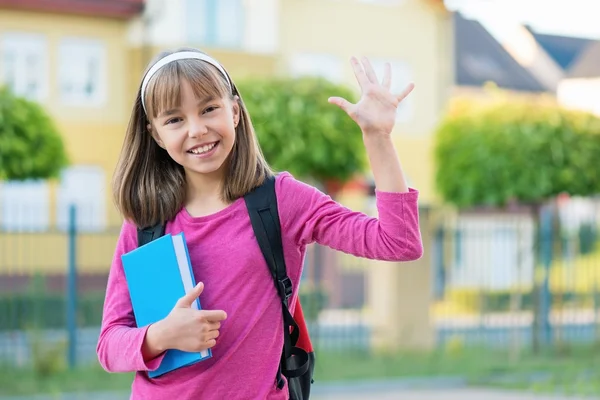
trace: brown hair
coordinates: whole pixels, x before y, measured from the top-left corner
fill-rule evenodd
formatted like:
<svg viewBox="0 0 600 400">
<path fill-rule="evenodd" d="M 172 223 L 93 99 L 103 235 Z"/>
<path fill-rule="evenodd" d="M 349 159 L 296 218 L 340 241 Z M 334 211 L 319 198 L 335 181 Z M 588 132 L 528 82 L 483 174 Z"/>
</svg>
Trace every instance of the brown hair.
<svg viewBox="0 0 600 400">
<path fill-rule="evenodd" d="M 180 80 L 184 79 L 189 82 L 196 96 L 202 98 L 213 96 L 221 98 L 228 96 L 240 106 L 240 120 L 236 130 L 236 139 L 232 150 L 226 162 L 226 169 L 221 196 L 222 200 L 229 203 L 243 196 L 262 183 L 266 177 L 273 174 L 262 154 L 247 110 L 233 82 L 231 91 L 226 79 L 215 67 L 204 61 L 193 59 L 184 59 L 172 62 L 161 68 L 149 81 L 144 99 L 148 113 L 148 118 L 141 103 L 141 83 L 137 94 L 112 183 L 115 203 L 124 218 L 130 220 L 138 226 L 142 228 L 173 219 L 184 205 L 186 193 L 185 173 L 183 167 L 174 161 L 167 152 L 157 144 L 147 127 L 149 120 L 164 110 L 179 106 L 180 98 Z M 144 75 L 154 63 L 173 52 L 162 52 L 150 63 Z M 175 51 L 199 51 L 194 49 L 181 49 Z"/>
</svg>

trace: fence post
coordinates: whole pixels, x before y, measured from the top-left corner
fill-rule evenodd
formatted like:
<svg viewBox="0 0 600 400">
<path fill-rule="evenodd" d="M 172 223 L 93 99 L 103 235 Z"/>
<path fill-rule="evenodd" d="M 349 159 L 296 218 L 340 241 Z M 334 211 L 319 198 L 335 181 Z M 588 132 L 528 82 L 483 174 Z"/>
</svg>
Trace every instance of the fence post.
<svg viewBox="0 0 600 400">
<path fill-rule="evenodd" d="M 76 252 L 76 209 L 75 205 L 71 205 L 69 210 L 68 233 L 68 265 L 66 303 L 67 342 L 68 346 L 68 351 L 67 355 L 69 368 L 73 369 L 76 365 L 77 331 L 76 326 L 77 289 Z"/>
<path fill-rule="evenodd" d="M 550 320 L 551 308 L 551 292 L 549 283 L 550 277 L 550 270 L 552 261 L 553 243 L 553 219 L 554 215 L 552 209 L 548 207 L 541 208 L 540 223 L 540 253 L 541 263 L 543 267 L 543 280 L 540 292 L 540 313 L 541 343 L 546 346 L 551 343 L 552 329 Z"/>
</svg>

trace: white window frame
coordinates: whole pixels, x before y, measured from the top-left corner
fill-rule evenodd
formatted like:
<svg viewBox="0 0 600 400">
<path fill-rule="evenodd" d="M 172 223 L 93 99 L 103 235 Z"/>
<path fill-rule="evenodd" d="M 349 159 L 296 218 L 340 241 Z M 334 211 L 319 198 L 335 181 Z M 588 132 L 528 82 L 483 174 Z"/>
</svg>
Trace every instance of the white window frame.
<svg viewBox="0 0 600 400">
<path fill-rule="evenodd" d="M 360 3 L 364 3 L 381 6 L 389 6 L 394 7 L 402 5 L 407 2 L 405 1 L 407 0 L 356 0 Z"/>
<path fill-rule="evenodd" d="M 63 104 L 69 106 L 86 106 L 99 107 L 106 103 L 107 95 L 106 91 L 107 85 L 107 51 L 105 43 L 99 39 L 72 37 L 66 37 L 61 39 L 59 47 L 58 83 L 60 99 Z M 86 94 L 84 86 L 89 83 L 93 84 L 94 91 L 90 94 Z M 66 91 L 69 85 L 76 88 L 70 92 Z M 87 69 L 91 64 L 96 70 L 91 72 Z"/>
<path fill-rule="evenodd" d="M 189 42 L 220 48 L 228 48 L 237 49 L 243 46 L 245 14 L 246 16 L 244 0 L 186 0 L 186 37 Z M 209 5 L 209 2 L 215 2 Z"/>
<path fill-rule="evenodd" d="M 65 231 L 69 229 L 70 221 L 70 210 L 72 204 L 76 209 L 76 230 L 84 232 L 96 232 L 101 231 L 106 228 L 106 195 L 105 172 L 101 167 L 93 165 L 74 165 L 62 170 L 60 182 L 57 193 L 57 225 L 59 230 Z"/>
<path fill-rule="evenodd" d="M 343 70 L 342 63 L 339 57 L 328 53 L 297 53 L 292 55 L 289 66 L 290 72 L 293 77 L 311 76 L 320 77 L 339 84 L 343 81 Z"/>
<path fill-rule="evenodd" d="M 5 32 L 0 37 L 0 84 L 5 84 L 9 86 L 16 95 L 21 96 L 33 101 L 44 101 L 48 96 L 49 87 L 48 60 L 48 47 L 46 38 L 42 34 L 19 32 Z M 11 54 L 14 55 L 14 81 L 8 83 L 8 58 Z M 28 87 L 34 81 L 36 88 L 33 93 Z M 32 57 L 38 58 L 39 62 L 34 66 L 31 61 Z"/>
<path fill-rule="evenodd" d="M 24 181 L 8 181 L 0 182 L 0 229 L 9 232 L 37 232 L 49 230 L 50 225 L 50 190 L 48 182 L 44 180 L 26 180 Z"/>
</svg>

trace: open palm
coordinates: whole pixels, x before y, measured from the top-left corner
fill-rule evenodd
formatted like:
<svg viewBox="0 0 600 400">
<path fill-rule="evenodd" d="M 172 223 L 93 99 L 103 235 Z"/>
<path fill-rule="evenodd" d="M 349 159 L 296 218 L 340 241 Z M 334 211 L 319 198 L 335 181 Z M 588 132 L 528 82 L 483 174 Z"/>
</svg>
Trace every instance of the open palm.
<svg viewBox="0 0 600 400">
<path fill-rule="evenodd" d="M 412 83 L 407 86 L 401 94 L 396 95 L 390 92 L 391 82 L 391 71 L 390 64 L 386 63 L 382 80 L 380 83 L 371 64 L 367 58 L 363 58 L 361 63 L 355 57 L 351 57 L 351 62 L 355 75 L 361 90 L 361 96 L 358 102 L 354 104 L 343 98 L 339 97 L 333 97 L 329 98 L 329 102 L 338 106 L 348 114 L 359 126 L 365 135 L 378 134 L 390 134 L 395 124 L 397 108 L 401 101 L 408 96 L 415 86 Z"/>
</svg>

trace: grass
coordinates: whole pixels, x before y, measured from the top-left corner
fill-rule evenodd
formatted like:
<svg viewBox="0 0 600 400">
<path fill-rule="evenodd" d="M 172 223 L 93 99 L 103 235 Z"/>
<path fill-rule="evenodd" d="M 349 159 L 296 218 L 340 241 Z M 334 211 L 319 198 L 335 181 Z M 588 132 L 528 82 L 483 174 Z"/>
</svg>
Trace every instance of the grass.
<svg viewBox="0 0 600 400">
<path fill-rule="evenodd" d="M 600 395 L 600 359 L 594 355 L 600 350 L 590 346 L 578 348 L 564 348 L 559 352 L 547 352 L 537 355 L 524 352 L 518 362 L 511 362 L 507 353 L 488 349 L 468 349 L 457 346 L 444 351 L 385 354 L 377 355 L 358 352 L 330 353 L 318 350 L 315 377 L 316 382 L 361 380 L 410 377 L 455 376 L 465 377 L 473 385 L 532 390 L 543 392 L 560 392 L 590 395 Z M 81 368 L 74 371 L 61 370 L 42 376 L 31 370 L 0 367 L 0 395 L 22 395 L 40 393 L 111 391 L 129 391 L 133 374 L 108 374 L 95 365 Z"/>
<path fill-rule="evenodd" d="M 77 368 L 72 371 L 63 369 L 47 374 L 40 374 L 31 369 L 8 367 L 0 367 L 0 396 L 14 395 L 49 394 L 55 394 L 65 392 L 72 392 L 83 393 L 97 391 L 128 391 L 133 378 L 133 374 L 109 374 L 96 365 Z"/>
<path fill-rule="evenodd" d="M 316 379 L 327 381 L 383 378 L 436 376 L 463 376 L 474 382 L 482 382 L 492 376 L 508 374 L 531 374 L 542 372 L 554 374 L 569 371 L 576 373 L 597 369 L 600 373 L 600 359 L 594 356 L 597 351 L 588 346 L 580 348 L 570 348 L 559 353 L 549 351 L 536 355 L 525 351 L 517 361 L 511 361 L 508 352 L 474 348 L 466 349 L 458 347 L 427 353 L 418 352 L 371 356 L 351 353 L 330 355 L 317 353 Z"/>
</svg>

